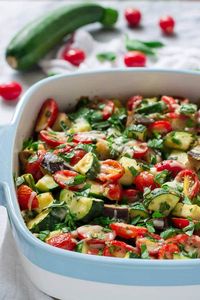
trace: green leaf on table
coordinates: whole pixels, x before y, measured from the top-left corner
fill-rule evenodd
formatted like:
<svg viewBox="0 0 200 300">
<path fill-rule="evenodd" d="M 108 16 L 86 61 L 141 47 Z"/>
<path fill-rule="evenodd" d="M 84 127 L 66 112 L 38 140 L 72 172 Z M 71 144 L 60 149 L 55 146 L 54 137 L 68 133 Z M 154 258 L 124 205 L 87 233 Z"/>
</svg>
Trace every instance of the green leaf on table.
<svg viewBox="0 0 200 300">
<path fill-rule="evenodd" d="M 164 44 L 162 42 L 156 41 L 142 41 L 142 43 L 151 48 L 159 48 L 164 47 Z"/>
<path fill-rule="evenodd" d="M 115 61 L 116 59 L 116 54 L 113 52 L 102 52 L 104 53 L 100 53 L 96 55 L 97 59 L 102 62 L 107 61 Z"/>
<path fill-rule="evenodd" d="M 157 54 L 156 53 L 154 49 L 155 48 L 159 48 L 164 46 L 164 44 L 158 41 L 142 41 L 134 39 L 129 39 L 129 38 L 126 34 L 125 43 L 126 49 L 130 51 L 140 51 L 146 54 L 153 55 Z"/>
</svg>

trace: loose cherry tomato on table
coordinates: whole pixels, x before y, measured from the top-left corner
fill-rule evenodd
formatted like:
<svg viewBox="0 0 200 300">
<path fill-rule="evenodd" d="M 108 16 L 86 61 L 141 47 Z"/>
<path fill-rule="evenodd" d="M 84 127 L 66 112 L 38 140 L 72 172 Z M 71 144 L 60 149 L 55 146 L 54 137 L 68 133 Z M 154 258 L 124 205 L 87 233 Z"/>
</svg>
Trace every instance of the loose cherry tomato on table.
<svg viewBox="0 0 200 300">
<path fill-rule="evenodd" d="M 131 225 L 126 223 L 111 223 L 110 226 L 111 229 L 116 232 L 116 235 L 123 238 L 128 239 L 130 239 L 138 237 L 143 236 L 148 232 L 147 228 L 138 226 Z"/>
<path fill-rule="evenodd" d="M 188 226 L 189 224 L 189 220 L 187 219 L 181 218 L 177 218 L 173 217 L 172 219 L 171 217 L 171 221 L 173 225 L 177 228 L 182 229 Z"/>
<path fill-rule="evenodd" d="M 174 17 L 168 16 L 163 16 L 165 17 L 161 17 L 159 21 L 159 25 L 163 33 L 168 34 L 166 35 L 170 35 L 174 33 L 175 21 L 173 18 Z"/>
<path fill-rule="evenodd" d="M 0 85 L 0 96 L 5 100 L 16 100 L 20 95 L 22 91 L 22 88 L 20 84 L 16 82 L 9 82 L 11 83 L 1 84 Z"/>
<path fill-rule="evenodd" d="M 146 58 L 145 54 L 139 51 L 129 51 L 124 57 L 124 62 L 127 67 L 145 67 L 146 65 Z"/>
<path fill-rule="evenodd" d="M 70 233 L 64 233 L 57 235 L 47 240 L 47 243 L 52 246 L 63 249 L 72 251 L 73 250 L 74 250 L 77 244 L 77 242 Z"/>
<path fill-rule="evenodd" d="M 78 183 L 78 184 L 75 182 L 76 176 L 80 175 L 76 172 L 69 170 L 60 170 L 62 171 L 57 171 L 57 172 L 53 174 L 53 177 L 56 182 L 57 183 L 58 183 L 61 188 L 68 188 L 72 190 L 76 190 L 82 187 L 82 184 L 85 180 L 84 176 L 82 177 L 81 182 Z"/>
<path fill-rule="evenodd" d="M 174 178 L 180 171 L 181 171 L 185 169 L 185 166 L 179 162 L 175 160 L 165 160 L 161 162 L 160 162 L 155 165 L 156 170 L 159 172 L 165 170 L 169 171 Z"/>
<path fill-rule="evenodd" d="M 190 198 L 194 198 L 199 193 L 200 189 L 200 182 L 197 175 L 195 171 L 189 169 L 185 169 L 185 170 L 180 171 L 175 178 L 175 182 L 176 181 L 183 184 L 183 191 L 184 195 L 189 197 Z"/>
<path fill-rule="evenodd" d="M 77 228 L 78 238 L 82 240 L 83 239 L 92 239 L 90 242 L 91 244 L 93 239 L 94 239 L 94 243 L 97 243 L 98 240 L 100 240 L 99 243 L 101 243 L 103 239 L 104 243 L 106 241 L 114 240 L 116 236 L 115 232 L 113 231 L 105 231 L 103 227 L 99 225 L 84 225 L 82 226 Z"/>
<path fill-rule="evenodd" d="M 65 132 L 56 132 L 49 130 L 41 130 L 39 134 L 39 138 L 47 144 L 52 147 L 56 147 L 62 144 L 63 144 L 67 143 L 68 139 Z"/>
<path fill-rule="evenodd" d="M 154 175 L 146 171 L 144 171 L 142 172 L 136 176 L 134 180 L 134 184 L 135 184 L 137 189 L 142 192 L 144 192 L 144 189 L 148 187 L 149 188 L 152 190 L 156 188 L 157 186 L 156 182 L 154 180 Z"/>
<path fill-rule="evenodd" d="M 35 129 L 36 132 L 40 132 L 40 131 L 52 126 L 56 120 L 56 119 L 58 115 L 58 106 L 55 100 L 53 99 L 47 99 L 43 104 L 41 108 L 36 122 Z"/>
<path fill-rule="evenodd" d="M 66 48 L 62 54 L 62 58 L 67 61 L 76 66 L 78 66 L 84 61 L 86 57 L 85 53 L 82 49 L 74 48 Z"/>
<path fill-rule="evenodd" d="M 142 101 L 142 96 L 138 95 L 137 96 L 133 96 L 128 99 L 127 103 L 127 107 L 128 111 L 133 111 Z"/>
<path fill-rule="evenodd" d="M 178 105 L 176 101 L 173 97 L 167 96 L 162 96 L 161 101 L 165 102 L 166 106 L 167 105 L 169 112 L 174 112 Z"/>
<path fill-rule="evenodd" d="M 39 180 L 43 175 L 42 170 L 41 172 L 40 166 L 46 152 L 45 150 L 40 150 L 35 154 L 34 154 L 29 158 L 25 168 L 25 173 L 29 173 L 32 174 L 32 175 L 35 180 Z"/>
<path fill-rule="evenodd" d="M 163 135 L 167 134 L 168 132 L 172 131 L 172 127 L 170 123 L 170 122 L 162 120 L 158 120 L 160 121 L 155 121 L 154 123 L 150 124 L 148 128 L 151 132 L 156 133 Z"/>
<path fill-rule="evenodd" d="M 135 189 L 126 189 L 122 190 L 122 200 L 124 200 L 128 202 L 129 203 L 133 203 L 137 201 L 138 199 L 138 195 L 139 191 Z"/>
<path fill-rule="evenodd" d="M 105 247 L 103 252 L 103 256 L 108 256 L 113 257 L 124 258 L 127 252 L 132 252 L 136 254 L 138 254 L 137 249 L 123 242 L 115 240 L 108 242 L 107 243 L 106 247 Z"/>
<path fill-rule="evenodd" d="M 131 8 L 127 8 L 125 11 L 125 17 L 129 25 L 129 26 L 134 27 L 138 26 L 140 23 L 142 15 L 140 11 L 137 9 Z"/>
<path fill-rule="evenodd" d="M 105 181 L 115 181 L 122 177 L 124 173 L 124 169 L 122 165 L 118 162 L 116 160 L 108 159 L 104 161 L 101 161 L 100 164 L 100 172 L 98 175 L 98 179 L 104 182 Z"/>
<path fill-rule="evenodd" d="M 103 185 L 104 192 L 103 193 L 104 196 L 111 200 L 118 201 L 122 200 L 121 199 L 122 193 L 122 189 L 121 185 L 117 182 L 112 183 L 108 182 Z"/>
<path fill-rule="evenodd" d="M 36 192 L 33 191 L 29 186 L 25 185 L 21 185 L 17 190 L 17 196 L 19 205 L 21 210 L 29 210 L 37 208 L 39 206 L 39 202 L 38 201 Z"/>
<path fill-rule="evenodd" d="M 77 143 L 81 143 L 88 144 L 95 143 L 100 139 L 104 139 L 106 138 L 105 134 L 101 133 L 102 132 L 91 131 L 89 132 L 81 132 L 74 134 L 73 138 L 73 142 Z"/>
</svg>

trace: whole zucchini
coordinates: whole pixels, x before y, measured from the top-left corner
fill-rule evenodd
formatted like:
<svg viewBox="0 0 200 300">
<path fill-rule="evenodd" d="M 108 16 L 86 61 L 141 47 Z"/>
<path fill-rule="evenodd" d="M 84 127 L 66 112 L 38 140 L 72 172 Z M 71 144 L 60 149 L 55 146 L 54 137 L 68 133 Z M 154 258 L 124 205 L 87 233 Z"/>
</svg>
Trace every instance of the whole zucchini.
<svg viewBox="0 0 200 300">
<path fill-rule="evenodd" d="M 6 60 L 11 67 L 15 69 L 24 71 L 30 69 L 46 54 L 68 34 L 72 33 L 80 27 L 92 23 L 99 22 L 106 26 L 112 26 L 117 21 L 118 13 L 116 10 L 109 8 L 105 8 L 97 4 L 80 4 L 78 5 L 62 7 L 47 14 L 33 21 L 22 29 L 11 41 L 6 50 Z"/>
</svg>

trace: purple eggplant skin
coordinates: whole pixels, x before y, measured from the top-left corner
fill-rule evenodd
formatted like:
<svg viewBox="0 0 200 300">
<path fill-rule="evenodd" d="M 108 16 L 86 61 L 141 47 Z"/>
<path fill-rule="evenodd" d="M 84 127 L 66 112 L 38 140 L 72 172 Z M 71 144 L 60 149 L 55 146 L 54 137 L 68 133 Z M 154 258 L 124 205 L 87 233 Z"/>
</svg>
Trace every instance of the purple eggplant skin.
<svg viewBox="0 0 200 300">
<path fill-rule="evenodd" d="M 128 207 L 124 205 L 119 206 L 111 204 L 104 204 L 104 208 L 103 212 L 104 216 L 117 219 L 121 219 L 127 221 L 128 219 L 129 214 L 128 213 Z"/>
<path fill-rule="evenodd" d="M 147 126 L 153 123 L 154 121 L 154 119 L 153 118 L 149 118 L 141 115 L 136 114 L 134 115 L 135 123 L 137 124 L 141 124 Z"/>
<path fill-rule="evenodd" d="M 46 171 L 52 174 L 58 171 L 63 170 L 68 168 L 63 159 L 54 154 L 50 152 L 47 152 L 44 157 L 41 164 L 42 168 Z"/>
</svg>

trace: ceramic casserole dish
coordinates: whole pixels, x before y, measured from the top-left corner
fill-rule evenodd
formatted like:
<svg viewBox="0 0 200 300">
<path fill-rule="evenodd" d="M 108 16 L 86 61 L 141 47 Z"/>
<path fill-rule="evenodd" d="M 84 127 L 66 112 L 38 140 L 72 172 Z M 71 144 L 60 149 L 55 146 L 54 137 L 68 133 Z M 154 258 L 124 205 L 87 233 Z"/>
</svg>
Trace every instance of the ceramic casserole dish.
<svg viewBox="0 0 200 300">
<path fill-rule="evenodd" d="M 23 141 L 31 135 L 36 118 L 43 101 L 47 98 L 52 97 L 57 101 L 61 110 L 67 110 L 73 108 L 76 104 L 75 100 L 83 96 L 97 96 L 117 97 L 122 99 L 134 94 L 141 94 L 145 96 L 164 95 L 162 94 L 184 96 L 197 103 L 200 95 L 200 72 L 194 72 L 142 69 L 118 70 L 90 72 L 50 77 L 39 82 L 29 89 L 20 101 L 11 125 L 0 128 L 0 199 L 1 205 L 6 206 L 14 238 L 16 242 L 24 268 L 32 281 L 38 288 L 47 294 L 60 299 L 80 299 L 84 300 L 97 299 L 124 299 L 133 295 L 141 298 L 152 295 L 155 299 L 167 299 L 169 295 L 164 294 L 164 290 L 167 285 L 169 293 L 182 290 L 184 300 L 185 288 L 191 288 L 190 300 L 195 289 L 200 289 L 200 259 L 188 260 L 157 260 L 125 259 L 95 256 L 73 252 L 52 247 L 36 238 L 27 228 L 20 213 L 16 197 L 13 174 L 18 172 L 19 165 L 18 154 L 22 146 Z"/>
</svg>

